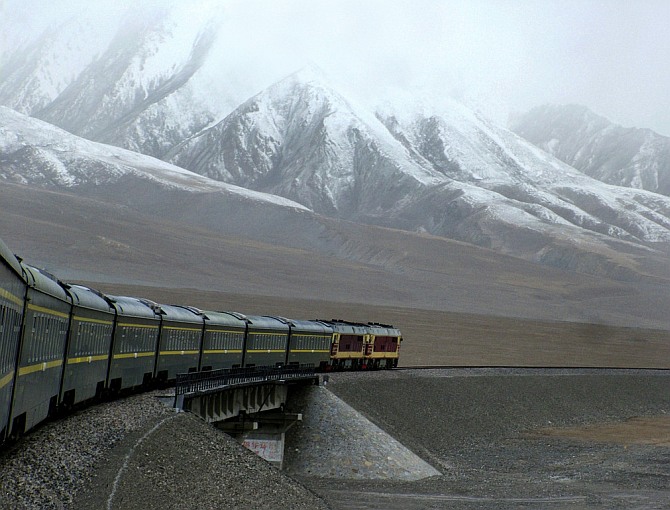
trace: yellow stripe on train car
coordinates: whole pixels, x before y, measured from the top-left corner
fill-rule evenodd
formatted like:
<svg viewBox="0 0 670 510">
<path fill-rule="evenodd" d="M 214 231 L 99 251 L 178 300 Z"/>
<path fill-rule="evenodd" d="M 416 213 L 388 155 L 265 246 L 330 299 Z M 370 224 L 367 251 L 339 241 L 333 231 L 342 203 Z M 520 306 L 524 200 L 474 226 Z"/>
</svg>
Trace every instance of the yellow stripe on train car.
<svg viewBox="0 0 670 510">
<path fill-rule="evenodd" d="M 110 357 L 106 354 L 102 355 L 88 356 L 69 358 L 68 357 L 67 364 L 92 363 L 90 362 L 105 361 Z"/>
<path fill-rule="evenodd" d="M 178 350 L 174 351 L 160 351 L 159 354 L 160 356 L 173 355 L 190 355 L 199 354 L 199 350 Z"/>
<path fill-rule="evenodd" d="M 113 355 L 113 359 L 122 359 L 137 358 L 144 357 L 155 356 L 155 352 L 151 351 L 152 352 L 141 352 L 127 353 L 115 354 Z"/>
<path fill-rule="evenodd" d="M 286 352 L 285 349 L 256 349 L 252 350 L 247 350 L 247 353 L 282 353 Z"/>
<path fill-rule="evenodd" d="M 87 318 L 87 317 L 74 316 L 74 320 L 79 322 L 83 322 L 100 324 L 109 325 L 113 325 L 113 321 L 104 320 L 100 319 Z"/>
<path fill-rule="evenodd" d="M 0 379 L 0 388 L 2 388 L 7 385 L 12 381 L 14 377 L 15 371 L 12 370 L 7 374 L 1 378 Z"/>
<path fill-rule="evenodd" d="M 328 353 L 331 351 L 328 349 L 291 349 L 290 352 L 297 353 Z"/>
<path fill-rule="evenodd" d="M 34 311 L 44 313 L 55 316 L 68 319 L 70 314 L 43 307 L 38 305 L 29 304 L 27 309 Z"/>
<path fill-rule="evenodd" d="M 4 298 L 18 305 L 22 305 L 24 300 L 3 289 L 0 289 L 0 297 Z"/>
<path fill-rule="evenodd" d="M 203 354 L 238 354 L 242 353 L 242 349 L 215 349 L 213 350 L 205 350 L 204 349 Z"/>
<path fill-rule="evenodd" d="M 44 371 L 61 366 L 64 361 L 59 359 L 48 362 L 44 362 L 32 365 L 19 368 L 18 375 L 22 376 L 37 372 Z"/>
<path fill-rule="evenodd" d="M 145 328 L 158 329 L 158 324 L 146 324 L 126 323 L 119 323 L 118 326 L 121 327 L 128 327 Z"/>
</svg>

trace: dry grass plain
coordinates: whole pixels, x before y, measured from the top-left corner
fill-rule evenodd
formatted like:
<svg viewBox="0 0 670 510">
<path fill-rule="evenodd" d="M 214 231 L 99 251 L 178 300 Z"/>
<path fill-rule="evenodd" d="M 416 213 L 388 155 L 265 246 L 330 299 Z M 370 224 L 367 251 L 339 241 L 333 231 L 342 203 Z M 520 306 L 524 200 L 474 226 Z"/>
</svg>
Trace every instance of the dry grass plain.
<svg viewBox="0 0 670 510">
<path fill-rule="evenodd" d="M 397 307 L 377 306 L 358 303 L 348 303 L 220 293 L 211 291 L 146 287 L 112 284 L 96 284 L 98 289 L 111 293 L 142 296 L 163 303 L 189 304 L 207 310 L 232 310 L 250 314 L 276 315 L 300 319 L 324 319 L 343 318 L 348 320 L 365 322 L 370 321 L 393 324 L 401 329 L 404 339 L 401 350 L 401 366 L 434 365 L 458 366 L 583 367 L 670 368 L 670 332 L 663 330 L 618 327 L 594 324 L 543 321 Z"/>
<path fill-rule="evenodd" d="M 5 183 L 0 189 L 0 238 L 28 262 L 45 268 L 66 281 L 86 283 L 104 292 L 146 297 L 161 303 L 193 305 L 203 309 L 233 310 L 249 314 L 278 315 L 300 319 L 330 318 L 388 323 L 399 327 L 404 335 L 401 365 L 431 365 L 670 368 L 670 321 L 667 314 L 670 292 L 670 266 L 652 276 L 642 272 L 636 281 L 621 281 L 544 266 L 462 243 L 426 235 L 342 222 L 306 213 L 220 197 L 178 193 L 149 195 L 145 189 L 95 189 L 87 193 L 39 189 Z"/>
<path fill-rule="evenodd" d="M 535 431 L 534 436 L 556 437 L 581 440 L 587 442 L 591 441 L 596 442 L 617 443 L 627 447 L 632 444 L 651 445 L 661 447 L 670 447 L 670 416 L 656 416 L 652 417 L 635 417 L 623 422 L 594 424 L 582 427 L 546 428 Z"/>
</svg>

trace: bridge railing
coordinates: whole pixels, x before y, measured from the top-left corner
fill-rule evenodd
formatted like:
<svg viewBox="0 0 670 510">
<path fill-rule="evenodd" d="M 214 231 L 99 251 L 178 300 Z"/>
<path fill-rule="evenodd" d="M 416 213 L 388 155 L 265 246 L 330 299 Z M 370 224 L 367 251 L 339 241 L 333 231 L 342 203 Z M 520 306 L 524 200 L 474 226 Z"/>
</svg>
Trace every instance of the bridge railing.
<svg viewBox="0 0 670 510">
<path fill-rule="evenodd" d="M 315 366 L 308 364 L 299 366 L 269 367 L 251 367 L 218 369 L 209 371 L 177 374 L 175 389 L 175 396 L 213 391 L 221 388 L 239 385 L 245 385 L 279 380 L 307 378 L 316 376 Z"/>
</svg>

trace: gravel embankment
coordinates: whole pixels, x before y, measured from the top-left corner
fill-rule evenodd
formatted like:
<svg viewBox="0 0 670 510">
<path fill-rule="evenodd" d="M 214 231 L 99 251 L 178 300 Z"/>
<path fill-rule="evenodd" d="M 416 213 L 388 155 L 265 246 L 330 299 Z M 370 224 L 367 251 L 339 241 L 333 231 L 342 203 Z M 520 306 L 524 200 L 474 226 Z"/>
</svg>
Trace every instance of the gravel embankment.
<svg viewBox="0 0 670 510">
<path fill-rule="evenodd" d="M 376 479 L 413 480 L 439 475 L 438 471 L 328 390 L 326 386 L 308 386 L 296 388 L 289 395 L 287 410 L 304 413 L 302 421 L 295 424 L 286 434 L 284 469 L 292 475 L 304 475 L 336 479 Z"/>
<path fill-rule="evenodd" d="M 309 467 L 297 481 L 278 471 L 222 433 L 189 414 L 176 412 L 158 402 L 155 392 L 100 405 L 38 429 L 11 450 L 0 455 L 0 509 L 44 508 L 73 509 L 268 508 L 316 509 L 320 508 L 417 509 L 433 508 L 468 509 L 506 509 L 529 508 L 617 510 L 667 510 L 670 499 L 670 450 L 668 446 L 670 407 L 670 373 L 659 371 L 524 370 L 456 370 L 390 371 L 357 374 L 333 373 L 327 388 L 443 474 L 413 481 L 393 479 L 354 479 L 348 476 L 355 455 L 375 474 L 397 473 L 411 464 L 395 464 L 395 454 L 365 451 L 365 441 L 347 441 L 351 415 L 339 412 L 340 406 L 328 399 L 318 422 L 324 436 L 335 436 L 341 431 L 344 438 L 334 456 L 332 443 L 321 442 L 296 464 Z M 624 422 L 634 417 L 661 418 L 661 439 L 649 445 L 637 441 L 634 432 L 622 441 L 597 438 L 597 427 L 583 438 L 560 436 L 561 428 Z M 365 426 L 360 436 L 373 435 L 370 448 L 387 447 L 377 429 Z M 328 472 L 313 468 L 323 463 Z"/>
<path fill-rule="evenodd" d="M 401 509 L 449 508 L 454 509 L 505 509 L 532 508 L 608 510 L 670 509 L 670 450 L 668 446 L 670 409 L 670 373 L 657 371 L 585 370 L 490 370 L 463 369 L 383 372 L 364 374 L 332 374 L 329 389 L 443 473 L 439 476 L 411 482 L 387 480 L 327 480 L 305 476 L 304 483 L 327 500 L 334 508 Z M 578 439 L 543 433 L 546 428 L 556 431 L 562 428 L 627 422 L 635 416 L 657 418 L 663 438 L 655 444 L 639 443 L 634 433 L 623 442 L 604 439 Z"/>
<path fill-rule="evenodd" d="M 205 508 L 268 509 L 285 508 L 308 509 L 328 508 L 322 501 L 298 483 L 263 461 L 226 435 L 187 413 L 178 413 L 158 401 L 156 392 L 103 404 L 41 427 L 10 450 L 0 455 L 0 509 L 162 509 Z"/>
</svg>

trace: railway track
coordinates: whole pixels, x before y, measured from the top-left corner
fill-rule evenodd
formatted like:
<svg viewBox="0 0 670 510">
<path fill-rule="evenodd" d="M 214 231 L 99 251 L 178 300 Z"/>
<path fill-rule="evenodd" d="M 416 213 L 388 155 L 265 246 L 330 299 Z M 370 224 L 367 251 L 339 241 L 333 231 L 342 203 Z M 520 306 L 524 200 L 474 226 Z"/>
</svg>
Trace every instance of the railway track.
<svg viewBox="0 0 670 510">
<path fill-rule="evenodd" d="M 538 371 L 542 371 L 545 373 L 549 371 L 592 372 L 599 372 L 603 371 L 620 372 L 633 371 L 638 374 L 641 371 L 651 371 L 665 373 L 670 373 L 670 368 L 640 367 L 624 367 L 572 366 L 522 366 L 500 365 L 408 365 L 394 368 L 395 371 L 424 370 L 469 370 L 473 371 L 477 370 L 482 371 L 523 371 L 527 372 Z"/>
</svg>

